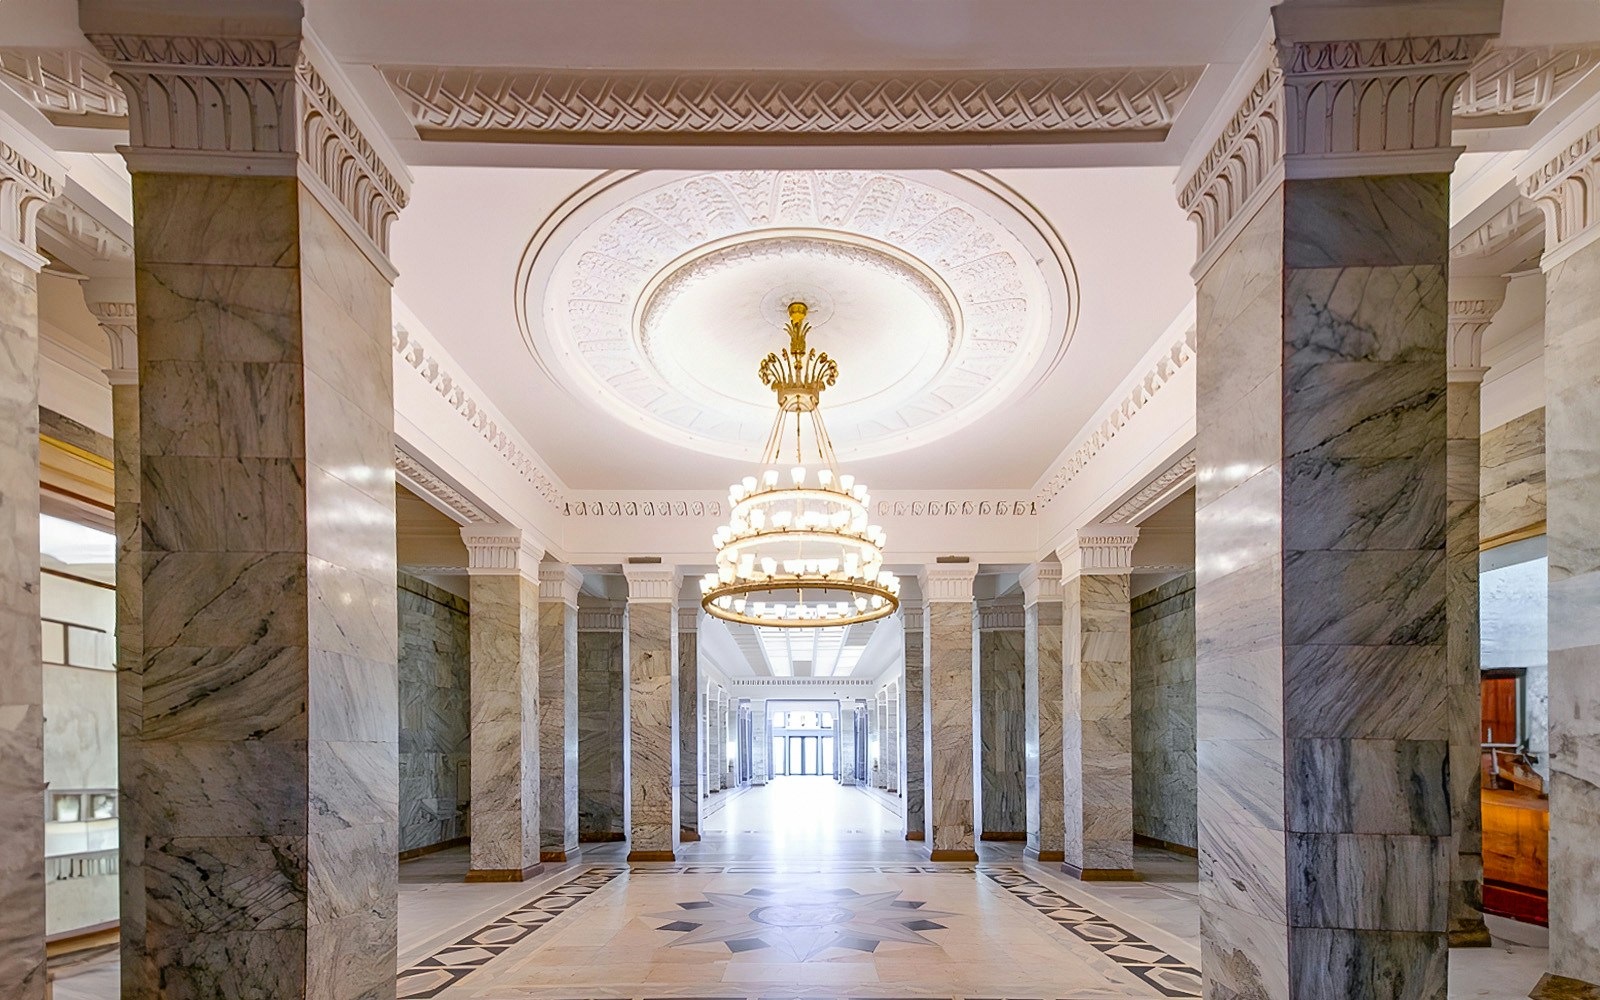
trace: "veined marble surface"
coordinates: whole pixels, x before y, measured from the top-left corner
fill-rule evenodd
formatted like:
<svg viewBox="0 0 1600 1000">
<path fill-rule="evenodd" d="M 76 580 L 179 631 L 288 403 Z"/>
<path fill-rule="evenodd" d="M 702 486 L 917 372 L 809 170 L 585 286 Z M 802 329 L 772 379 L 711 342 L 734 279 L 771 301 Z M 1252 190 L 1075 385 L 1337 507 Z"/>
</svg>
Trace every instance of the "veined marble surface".
<svg viewBox="0 0 1600 1000">
<path fill-rule="evenodd" d="M 400 791 L 401 812 L 400 849 L 404 851 L 430 846 L 465 835 L 465 817 L 458 803 L 468 798 L 471 788 L 457 785 L 463 769 L 471 766 L 469 712 L 470 650 L 469 610 L 467 601 L 414 577 L 399 574 Z"/>
<path fill-rule="evenodd" d="M 1196 848 L 1195 640 L 1194 578 L 1191 572 L 1133 598 L 1131 605 L 1131 651 L 1133 832 L 1173 844 Z"/>
<path fill-rule="evenodd" d="M 538 580 L 519 575 L 475 575 L 470 578 L 471 632 L 472 861 L 474 872 L 519 873 L 540 864 L 541 782 L 539 734 L 540 622 Z"/>
<path fill-rule="evenodd" d="M 1546 471 L 1545 464 L 1546 410 L 1542 406 L 1481 434 L 1480 537 L 1486 540 L 1533 528 L 1546 520 Z"/>
<path fill-rule="evenodd" d="M 1065 662 L 1062 717 L 1063 766 L 1065 775 L 1063 847 L 1065 865 L 1085 871 L 1131 872 L 1133 831 L 1129 589 L 1129 574 L 1078 575 L 1063 581 L 1064 609 L 1063 644 Z"/>
<path fill-rule="evenodd" d="M 698 703 L 700 680 L 697 632 L 680 628 L 677 634 L 679 719 L 679 822 L 681 830 L 696 835 L 700 832 L 700 803 L 702 796 L 703 769 L 700 763 L 702 738 L 701 722 L 703 713 Z"/>
<path fill-rule="evenodd" d="M 7 508 L 0 552 L 0 727 L 0 829 L 0 842 L 8 846 L 0 863 L 0 943 L 0 982 L 24 1000 L 45 996 L 45 913 L 43 803 L 43 734 L 39 567 L 39 457 L 38 374 L 39 340 L 36 274 L 8 255 L 0 254 L 0 431 L 0 497 Z"/>
<path fill-rule="evenodd" d="M 978 673 L 979 777 L 980 829 L 984 836 L 1016 840 L 1027 831 L 1026 746 L 1026 634 L 1024 629 L 982 629 L 978 636 Z"/>
<path fill-rule="evenodd" d="M 629 836 L 632 853 L 669 854 L 676 850 L 679 838 L 677 773 L 678 769 L 675 629 L 672 603 L 630 602 L 627 614 L 628 709 L 629 753 Z"/>
<path fill-rule="evenodd" d="M 623 633 L 585 630 L 578 633 L 579 754 L 578 758 L 579 824 L 580 840 L 622 839 L 626 836 L 625 809 L 626 793 L 624 762 L 625 735 Z"/>
<path fill-rule="evenodd" d="M 968 854 L 974 850 L 973 758 L 974 754 L 973 677 L 975 612 L 971 602 L 939 602 L 927 604 L 927 687 L 930 758 L 927 814 L 928 846 L 935 857 Z"/>
<path fill-rule="evenodd" d="M 1058 598 L 1046 598 L 1026 608 L 1025 649 L 1025 691 L 1027 726 L 1026 767 L 1027 807 L 1027 846 L 1030 856 L 1046 861 L 1061 861 L 1063 849 L 1064 791 L 1064 760 L 1062 744 L 1063 670 L 1063 605 Z"/>
<path fill-rule="evenodd" d="M 143 874 L 144 839 L 139 811 L 140 735 L 143 719 L 143 574 L 139 499 L 140 487 L 139 387 L 135 384 L 112 385 L 112 395 L 115 520 L 117 540 L 116 575 L 117 708 L 118 747 L 119 913 L 121 971 L 127 976 L 125 994 L 135 998 L 144 987 L 140 979 L 146 966 L 141 957 L 145 944 L 145 892 Z"/>
<path fill-rule="evenodd" d="M 1550 879 L 1551 973 L 1600 986 L 1600 839 L 1600 659 L 1600 435 L 1600 243 L 1590 243 L 1547 272 L 1546 336 L 1549 600 L 1550 824 Z"/>
<path fill-rule="evenodd" d="M 559 599 L 539 601 L 539 655 L 540 853 L 569 855 L 578 850 L 578 652 L 577 607 Z"/>
<path fill-rule="evenodd" d="M 1482 914 L 1483 861 L 1482 856 L 1481 733 L 1482 704 L 1480 665 L 1480 490 L 1482 475 L 1480 452 L 1481 382 L 1474 380 L 1450 380 L 1447 386 L 1447 422 L 1446 645 L 1448 700 L 1449 773 L 1453 846 L 1449 903 L 1449 929 L 1453 944 L 1468 944 L 1488 941 Z"/>
<path fill-rule="evenodd" d="M 904 771 L 905 831 L 909 834 L 923 834 L 925 825 L 925 738 L 926 732 L 925 677 L 926 673 L 924 628 L 907 626 L 903 629 L 904 659 Z"/>
<path fill-rule="evenodd" d="M 847 787 L 857 784 L 856 765 L 856 742 L 861 736 L 857 730 L 857 701 L 853 699 L 841 700 L 836 720 L 837 730 L 837 749 L 838 757 L 836 773 L 839 784 Z"/>
</svg>

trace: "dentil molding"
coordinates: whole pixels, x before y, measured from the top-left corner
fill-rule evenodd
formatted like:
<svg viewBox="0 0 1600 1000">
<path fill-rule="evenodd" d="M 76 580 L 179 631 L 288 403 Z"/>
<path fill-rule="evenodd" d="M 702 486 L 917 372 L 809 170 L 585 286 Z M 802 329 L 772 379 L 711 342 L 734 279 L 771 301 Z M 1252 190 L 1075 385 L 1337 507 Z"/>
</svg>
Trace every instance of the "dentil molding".
<svg viewBox="0 0 1600 1000">
<path fill-rule="evenodd" d="M 461 529 L 461 536 L 468 553 L 467 571 L 469 576 L 510 576 L 521 575 L 537 581 L 543 550 L 518 528 L 498 525 L 470 525 Z"/>
<path fill-rule="evenodd" d="M 0 80 L 54 124 L 60 126 L 123 128 L 127 125 L 128 105 L 125 95 L 112 79 L 109 67 L 94 53 L 75 50 L 24 48 L 0 48 Z"/>
<path fill-rule="evenodd" d="M 758 71 L 709 73 L 572 71 L 557 69 L 497 69 L 437 67 L 384 67 L 380 70 L 423 139 L 481 141 L 488 137 L 591 144 L 643 145 L 717 140 L 759 144 L 895 144 L 1104 141 L 1108 132 L 1161 141 L 1199 78 L 1202 67 L 1134 68 L 995 73 L 931 71 L 892 74 Z"/>
<path fill-rule="evenodd" d="M 722 503 L 716 500 L 680 500 L 659 499 L 655 500 L 582 500 L 564 502 L 563 511 L 566 516 L 587 517 L 720 517 L 722 513 Z"/>
<path fill-rule="evenodd" d="M 972 603 L 974 596 L 974 582 L 980 566 L 976 563 L 940 563 L 925 567 L 920 577 L 924 603 L 957 602 Z"/>
<path fill-rule="evenodd" d="M 978 627 L 980 631 L 994 631 L 1023 630 L 1026 626 L 1026 607 L 1013 599 L 1005 602 L 978 602 Z"/>
<path fill-rule="evenodd" d="M 1484 221 L 1475 229 L 1453 244 L 1450 249 L 1451 261 L 1461 261 L 1479 257 L 1491 257 L 1521 240 L 1528 237 L 1543 224 L 1543 214 L 1539 207 L 1526 198 L 1518 197 Z"/>
<path fill-rule="evenodd" d="M 1542 210 L 1545 222 L 1545 251 L 1541 263 L 1544 270 L 1549 270 L 1600 236 L 1600 124 L 1580 136 L 1521 180 L 1522 193 Z"/>
<path fill-rule="evenodd" d="M 1471 128 L 1524 124 L 1564 95 L 1600 63 L 1600 46 L 1560 46 L 1504 47 L 1492 42 L 1478 57 L 1456 95 L 1453 108 L 1456 128 Z"/>
<path fill-rule="evenodd" d="M 678 587 L 677 573 L 673 567 L 654 563 L 624 563 L 623 573 L 628 585 L 628 600 L 632 603 L 673 603 L 676 599 Z"/>
<path fill-rule="evenodd" d="M 1139 533 L 1137 528 L 1104 525 L 1087 527 L 1079 530 L 1058 552 L 1064 579 L 1080 575 L 1110 575 L 1132 573 L 1132 554 Z"/>
<path fill-rule="evenodd" d="M 461 522 L 467 524 L 487 524 L 495 519 L 474 501 L 423 464 L 398 444 L 395 448 L 395 466 L 397 474 L 408 486 L 419 492 L 423 492 L 438 500 L 455 513 Z"/>
<path fill-rule="evenodd" d="M 621 604 L 607 604 L 598 606 L 580 606 L 578 610 L 578 631 L 583 632 L 609 632 L 614 633 L 623 631 L 626 627 L 625 607 Z"/>
</svg>

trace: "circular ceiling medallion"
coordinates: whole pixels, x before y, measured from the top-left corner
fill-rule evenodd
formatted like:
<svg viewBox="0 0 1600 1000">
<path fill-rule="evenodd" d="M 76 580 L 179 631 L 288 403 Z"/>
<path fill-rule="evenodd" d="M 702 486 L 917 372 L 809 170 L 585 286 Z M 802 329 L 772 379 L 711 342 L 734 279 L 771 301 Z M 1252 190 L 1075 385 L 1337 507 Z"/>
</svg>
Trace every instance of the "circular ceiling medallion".
<svg viewBox="0 0 1600 1000">
<path fill-rule="evenodd" d="M 825 417 L 840 460 L 884 454 L 927 443 L 971 423 L 1007 399 L 1031 390 L 1059 359 L 1072 329 L 1072 274 L 1061 242 L 1024 204 L 984 175 L 850 171 L 749 171 L 693 174 L 650 172 L 605 176 L 548 221 L 524 254 L 518 284 L 519 321 L 531 351 L 553 380 L 661 439 L 723 457 L 755 460 L 771 426 L 774 401 L 755 373 L 761 357 L 784 345 L 788 303 L 805 301 L 812 327 L 811 344 L 839 362 L 840 377 L 827 402 Z"/>
</svg>

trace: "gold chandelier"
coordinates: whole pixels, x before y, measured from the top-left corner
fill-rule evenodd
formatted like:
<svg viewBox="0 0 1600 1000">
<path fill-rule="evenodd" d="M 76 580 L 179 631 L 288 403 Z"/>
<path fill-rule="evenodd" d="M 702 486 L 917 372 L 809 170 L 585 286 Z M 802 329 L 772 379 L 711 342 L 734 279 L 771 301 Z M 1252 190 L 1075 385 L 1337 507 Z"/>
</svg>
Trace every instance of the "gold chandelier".
<svg viewBox="0 0 1600 1000">
<path fill-rule="evenodd" d="M 779 411 L 763 453 L 762 476 L 747 476 L 729 488 L 730 522 L 715 532 L 716 570 L 701 578 L 702 606 L 709 614 L 727 621 L 770 627 L 826 627 L 861 623 L 891 615 L 898 607 L 899 579 L 882 568 L 885 537 L 881 527 L 868 524 L 869 492 L 850 475 L 839 475 L 834 451 L 818 410 L 821 393 L 837 380 L 838 366 L 828 355 L 807 347 L 807 305 L 796 301 L 788 307 L 788 348 L 767 355 L 758 368 L 761 381 L 776 393 Z M 817 469 L 813 480 L 806 466 L 801 425 L 809 413 Z M 794 462 L 785 484 L 781 471 L 792 413 Z"/>
</svg>

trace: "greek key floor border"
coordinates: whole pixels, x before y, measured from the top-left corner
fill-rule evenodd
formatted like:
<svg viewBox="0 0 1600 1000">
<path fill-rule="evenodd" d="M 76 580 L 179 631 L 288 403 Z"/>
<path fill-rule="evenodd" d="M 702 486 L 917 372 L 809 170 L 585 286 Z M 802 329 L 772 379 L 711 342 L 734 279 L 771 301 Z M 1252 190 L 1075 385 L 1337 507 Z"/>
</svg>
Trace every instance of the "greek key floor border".
<svg viewBox="0 0 1600 1000">
<path fill-rule="evenodd" d="M 989 880 L 1167 998 L 1201 997 L 1200 971 L 1084 905 L 1070 899 L 1013 866 L 909 864 L 853 864 L 798 866 L 771 864 L 704 864 L 684 863 L 630 867 L 621 865 L 593 866 L 411 965 L 398 975 L 398 1000 L 425 1000 L 433 998 L 514 947 L 622 875 L 707 874 L 977 874 Z M 833 994 L 796 993 L 779 996 L 698 998 L 702 1000 L 846 1000 Z M 1051 1000 L 1047 998 L 1016 998 L 1020 1000 Z M 1003 1000 L 987 997 L 966 1000 Z"/>
</svg>

